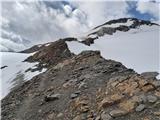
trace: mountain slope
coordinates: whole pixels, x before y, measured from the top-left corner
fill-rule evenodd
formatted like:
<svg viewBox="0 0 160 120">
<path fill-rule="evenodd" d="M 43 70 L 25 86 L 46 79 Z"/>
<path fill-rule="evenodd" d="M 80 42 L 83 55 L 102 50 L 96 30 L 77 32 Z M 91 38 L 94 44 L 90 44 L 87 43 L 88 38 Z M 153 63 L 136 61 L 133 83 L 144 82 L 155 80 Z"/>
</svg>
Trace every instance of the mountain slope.
<svg viewBox="0 0 160 120">
<path fill-rule="evenodd" d="M 146 21 L 144 21 L 136 19 L 126 18 L 122 18 L 124 19 L 121 19 L 110 21 L 102 25 L 97 27 L 92 30 L 85 36 L 81 38 L 76 41 L 67 42 L 69 48 L 73 53 L 78 54 L 83 51 L 86 50 L 99 50 L 104 58 L 109 59 L 117 60 L 121 62 L 126 66 L 135 70 L 139 73 L 147 71 L 160 71 L 159 68 L 159 32 L 160 28 L 159 25 Z M 125 25 L 129 25 L 129 27 L 127 26 Z"/>
<path fill-rule="evenodd" d="M 17 88 L 15 89 L 7 96 L 2 100 L 2 120 L 18 119 L 22 119 L 27 120 L 27 119 L 34 120 L 46 119 L 47 120 L 58 120 L 65 119 L 73 120 L 93 119 L 105 120 L 106 116 L 110 120 L 116 119 L 117 120 L 129 120 L 127 119 L 136 120 L 140 120 L 146 117 L 153 120 L 157 120 L 159 117 L 157 116 L 159 108 L 159 99 L 160 87 L 159 81 L 156 80 L 155 76 L 147 78 L 136 73 L 132 70 L 127 68 L 120 63 L 115 61 L 110 60 L 106 60 L 100 56 L 100 52 L 96 51 L 87 51 L 63 61 L 52 67 L 44 73 L 41 74 Z"/>
<path fill-rule="evenodd" d="M 46 71 L 33 77 L 29 81 L 23 82 L 22 80 L 27 73 L 19 74 L 16 76 L 16 80 L 12 79 L 16 83 L 21 80 L 19 84 L 12 88 L 12 91 L 2 99 L 2 120 L 9 120 L 13 119 L 24 120 L 100 120 L 159 120 L 160 112 L 160 82 L 157 78 L 158 72 L 150 72 L 140 73 L 146 71 L 157 71 L 158 61 L 154 64 L 152 64 L 152 59 L 157 60 L 157 46 L 159 25 L 146 21 L 130 18 L 121 18 L 123 19 L 113 20 L 108 22 L 93 29 L 80 38 L 66 38 L 58 40 L 57 41 L 34 46 L 17 54 L 25 55 L 18 64 L 14 64 L 14 68 L 20 65 L 37 63 L 35 67 L 28 68 L 23 67 L 23 71 L 30 72 L 34 72 L 45 69 Z M 8 63 L 1 67 L 2 72 L 13 65 L 11 63 L 7 68 Z M 128 68 L 129 64 L 132 69 Z M 144 45 L 148 42 L 147 46 Z M 121 61 L 119 62 L 113 60 L 115 60 Z"/>
<path fill-rule="evenodd" d="M 24 62 L 24 60 L 33 54 L 16 53 L 8 52 L 2 52 L 1 51 L 0 56 L 2 59 L 1 68 L 1 72 L 0 77 L 2 81 L 1 80 L 2 85 L 1 98 L 5 97 L 10 91 L 11 88 L 14 87 L 20 83 L 21 82 L 24 82 L 29 80 L 33 77 L 45 71 L 46 70 L 45 68 L 43 69 L 37 70 L 38 64 L 38 62 L 28 63 L 30 62 Z M 24 78 L 19 80 L 20 81 L 15 81 L 18 75 L 23 75 Z M 19 82 L 19 83 L 15 83 L 18 82 Z"/>
</svg>

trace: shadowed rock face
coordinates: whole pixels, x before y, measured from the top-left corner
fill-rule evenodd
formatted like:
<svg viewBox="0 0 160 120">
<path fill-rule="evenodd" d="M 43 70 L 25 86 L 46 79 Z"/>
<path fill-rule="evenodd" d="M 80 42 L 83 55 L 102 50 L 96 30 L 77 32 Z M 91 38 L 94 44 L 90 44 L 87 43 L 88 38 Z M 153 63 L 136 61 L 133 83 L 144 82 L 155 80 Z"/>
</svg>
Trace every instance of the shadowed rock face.
<svg viewBox="0 0 160 120">
<path fill-rule="evenodd" d="M 155 79 L 149 79 L 142 76 L 138 74 L 131 69 L 127 68 L 120 63 L 112 60 L 106 60 L 102 58 L 99 51 L 85 51 L 77 55 L 71 56 L 49 67 L 47 71 L 35 77 L 31 80 L 26 82 L 22 85 L 15 89 L 5 97 L 2 101 L 2 120 L 9 120 L 13 119 L 26 120 L 42 120 L 40 119 L 49 120 L 95 120 L 93 119 L 100 120 L 139 120 L 147 118 L 151 120 L 155 120 L 159 119 L 159 112 L 160 104 L 159 106 L 160 98 L 160 83 Z M 65 48 L 65 44 L 61 41 L 54 44 L 57 45 L 56 46 L 60 44 L 61 49 Z M 39 53 L 49 50 L 53 52 L 52 48 L 59 48 L 52 46 L 51 49 L 48 45 L 49 48 Z"/>
<path fill-rule="evenodd" d="M 35 54 L 27 58 L 25 61 L 30 62 L 40 62 L 40 64 L 45 64 L 47 66 L 51 65 L 56 64 L 59 62 L 72 56 L 74 54 L 70 53 L 70 52 L 67 46 L 67 45 L 64 40 L 58 40 L 58 41 L 50 43 L 49 44 L 48 46 L 41 47 Z"/>
</svg>

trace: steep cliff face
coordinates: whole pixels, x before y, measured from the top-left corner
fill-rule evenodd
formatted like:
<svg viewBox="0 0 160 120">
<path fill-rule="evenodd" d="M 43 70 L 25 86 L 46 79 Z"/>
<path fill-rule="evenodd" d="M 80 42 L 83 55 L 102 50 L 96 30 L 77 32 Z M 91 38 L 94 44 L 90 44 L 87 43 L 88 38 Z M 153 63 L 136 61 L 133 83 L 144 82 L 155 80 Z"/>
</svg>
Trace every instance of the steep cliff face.
<svg viewBox="0 0 160 120">
<path fill-rule="evenodd" d="M 31 62 L 35 62 L 37 61 L 41 63 L 39 64 L 45 64 L 49 66 L 50 65 L 57 64 L 59 62 L 72 56 L 73 54 L 72 55 L 70 51 L 67 46 L 67 45 L 64 40 L 59 40 L 55 42 L 49 43 L 46 45 L 40 48 L 40 49 L 34 52 L 37 52 L 33 55 L 27 58 L 25 61 Z"/>
<path fill-rule="evenodd" d="M 84 41 L 79 41 L 79 38 L 64 38 L 57 41 L 35 46 L 29 49 L 22 51 L 24 53 L 33 53 L 23 61 L 30 63 L 38 62 L 37 68 L 34 71 L 46 68 L 46 71 L 34 77 L 30 80 L 21 84 L 14 88 L 7 96 L 2 99 L 2 115 L 1 113 L 2 120 L 159 120 L 160 116 L 160 81 L 156 78 L 158 74 L 157 72 L 147 72 L 139 74 L 132 69 L 127 68 L 121 63 L 113 60 L 107 59 L 103 56 L 103 51 L 81 49 L 79 53 L 77 53 L 71 48 L 74 44 L 70 45 L 69 42 L 75 42 L 79 45 L 85 45 Z M 119 19 L 117 20 L 110 21 L 102 25 L 123 24 L 130 20 L 137 26 L 141 23 L 149 26 L 156 25 L 146 21 L 139 21 L 137 19 Z M 120 26 L 122 27 L 116 29 L 122 29 L 122 32 L 127 31 L 128 27 Z M 104 28 L 104 32 L 111 28 Z M 33 71 L 33 69 L 27 69 L 27 71 Z M 95 28 L 96 30 L 102 26 L 99 26 Z M 94 41 L 89 38 L 92 42 L 94 45 Z M 79 50 L 80 46 L 75 47 Z M 117 32 L 114 28 L 113 31 Z M 138 21 L 137 23 L 132 21 Z M 7 68 L 3 68 L 4 71 Z"/>
</svg>

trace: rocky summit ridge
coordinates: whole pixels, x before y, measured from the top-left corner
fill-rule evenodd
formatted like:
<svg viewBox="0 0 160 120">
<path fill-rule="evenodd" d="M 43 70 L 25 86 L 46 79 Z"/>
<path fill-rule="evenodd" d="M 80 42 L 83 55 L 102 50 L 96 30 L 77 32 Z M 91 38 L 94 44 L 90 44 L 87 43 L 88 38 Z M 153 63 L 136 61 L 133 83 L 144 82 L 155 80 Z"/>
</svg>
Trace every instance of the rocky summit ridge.
<svg viewBox="0 0 160 120">
<path fill-rule="evenodd" d="M 27 53 L 36 52 L 31 56 L 24 61 L 31 62 L 39 61 L 39 69 L 46 67 L 47 71 L 38 75 L 34 77 L 30 80 L 19 86 L 13 89 L 2 101 L 2 112 L 1 116 L 2 120 L 160 120 L 160 81 L 156 78 L 157 74 L 156 72 L 148 72 L 140 74 L 136 73 L 133 69 L 126 68 L 122 63 L 112 60 L 107 60 L 102 57 L 100 51 L 84 51 L 77 55 L 73 54 L 68 48 L 66 41 L 71 41 L 77 40 L 74 38 L 68 38 L 64 39 L 61 39 L 55 42 L 51 42 L 43 45 L 39 47 L 35 46 L 25 51 L 21 51 Z"/>
</svg>

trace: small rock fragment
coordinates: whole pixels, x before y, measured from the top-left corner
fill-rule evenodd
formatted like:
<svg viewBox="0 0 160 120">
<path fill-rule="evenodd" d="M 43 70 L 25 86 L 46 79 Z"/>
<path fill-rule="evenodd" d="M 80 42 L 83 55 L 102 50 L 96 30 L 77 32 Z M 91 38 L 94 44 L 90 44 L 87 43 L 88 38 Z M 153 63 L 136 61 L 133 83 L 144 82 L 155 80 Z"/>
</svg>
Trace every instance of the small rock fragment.
<svg viewBox="0 0 160 120">
<path fill-rule="evenodd" d="M 101 120 L 110 120 L 112 117 L 108 114 L 104 112 L 101 114 Z"/>
<path fill-rule="evenodd" d="M 62 118 L 63 117 L 63 113 L 59 113 L 57 116 L 58 118 Z"/>
<path fill-rule="evenodd" d="M 156 88 L 159 87 L 160 87 L 160 80 L 157 80 L 153 82 L 153 84 Z"/>
<path fill-rule="evenodd" d="M 120 109 L 116 109 L 118 110 L 112 110 L 110 113 L 111 116 L 114 117 L 119 117 L 127 114 L 128 112 L 125 111 Z"/>
<path fill-rule="evenodd" d="M 101 120 L 101 117 L 99 116 L 97 116 L 95 120 Z"/>
<path fill-rule="evenodd" d="M 99 108 L 105 108 L 115 103 L 114 102 L 114 101 L 111 100 L 107 97 L 103 99 L 99 105 Z"/>
<path fill-rule="evenodd" d="M 115 101 L 113 102 L 117 102 L 120 101 L 123 97 L 124 99 L 124 95 L 118 94 L 113 94 L 115 95 L 111 95 L 111 100 Z"/>
<path fill-rule="evenodd" d="M 155 91 L 155 95 L 160 98 L 160 91 Z"/>
<path fill-rule="evenodd" d="M 134 101 L 140 103 L 148 101 L 147 100 L 146 96 L 142 94 L 142 95 L 137 96 L 133 96 L 132 99 Z"/>
<path fill-rule="evenodd" d="M 80 83 L 78 88 L 80 89 L 83 88 L 87 88 L 87 84 L 84 82 L 82 82 Z"/>
<path fill-rule="evenodd" d="M 148 95 L 147 98 L 148 102 L 153 103 L 157 101 L 157 97 L 153 95 Z"/>
<path fill-rule="evenodd" d="M 80 94 L 82 92 L 80 91 L 76 91 L 75 94 Z"/>
<path fill-rule="evenodd" d="M 136 106 L 136 102 L 132 100 L 128 100 L 121 102 L 119 105 L 120 108 L 128 112 L 129 112 L 133 111 Z"/>
<path fill-rule="evenodd" d="M 142 89 L 145 93 L 146 92 L 150 91 L 154 89 L 154 86 L 149 84 L 150 85 L 146 85 L 142 87 Z"/>
<path fill-rule="evenodd" d="M 72 119 L 75 120 L 89 120 L 87 118 L 87 114 L 85 113 L 81 113 L 83 114 L 78 115 L 74 118 Z"/>
<path fill-rule="evenodd" d="M 82 92 L 80 91 L 76 91 L 75 93 L 71 94 L 70 98 L 73 99 L 77 97 L 78 97 L 78 95 Z"/>
<path fill-rule="evenodd" d="M 80 109 L 82 113 L 88 112 L 89 110 L 89 106 L 87 105 L 83 106 L 81 106 L 81 109 Z"/>
<path fill-rule="evenodd" d="M 157 72 L 143 72 L 145 73 L 141 73 L 141 77 L 142 76 L 147 79 L 152 79 L 156 78 L 156 75 L 157 77 L 159 73 Z"/>
<path fill-rule="evenodd" d="M 72 119 L 75 120 L 81 120 L 81 116 L 79 115 L 74 118 Z"/>
<path fill-rule="evenodd" d="M 72 93 L 74 94 L 71 94 L 70 98 L 73 99 L 79 96 L 77 95 L 79 94 Z"/>
<path fill-rule="evenodd" d="M 145 109 L 145 105 L 144 104 L 140 104 L 140 105 L 136 107 L 136 111 L 139 112 Z"/>
<path fill-rule="evenodd" d="M 52 94 L 54 95 L 49 95 L 45 96 L 44 100 L 47 102 L 49 101 L 53 101 L 59 99 L 60 95 L 61 94 Z"/>
<path fill-rule="evenodd" d="M 156 112 L 152 113 L 157 116 L 160 116 L 160 111 L 158 111 Z"/>
</svg>

